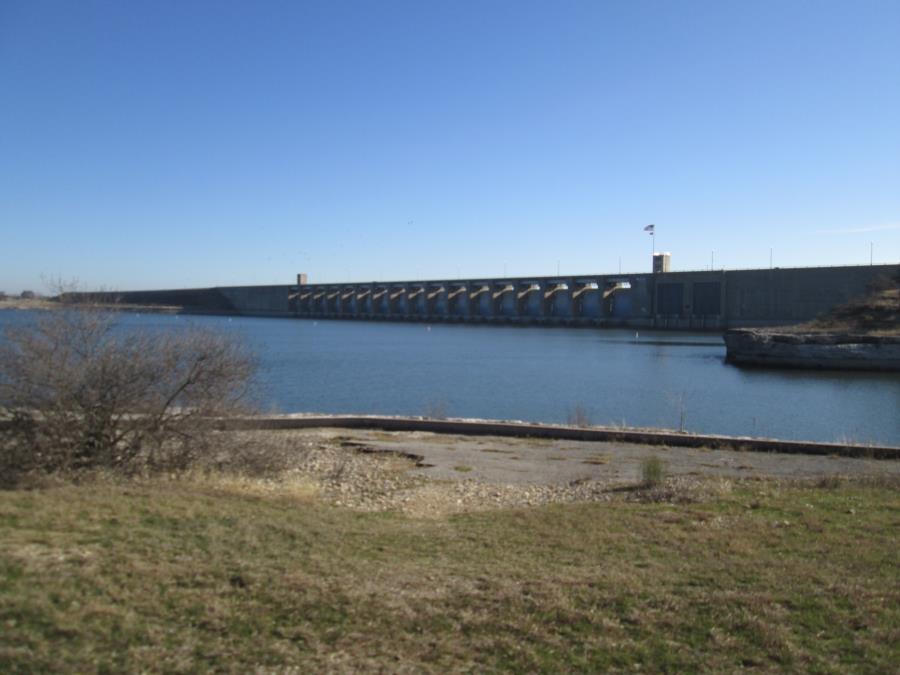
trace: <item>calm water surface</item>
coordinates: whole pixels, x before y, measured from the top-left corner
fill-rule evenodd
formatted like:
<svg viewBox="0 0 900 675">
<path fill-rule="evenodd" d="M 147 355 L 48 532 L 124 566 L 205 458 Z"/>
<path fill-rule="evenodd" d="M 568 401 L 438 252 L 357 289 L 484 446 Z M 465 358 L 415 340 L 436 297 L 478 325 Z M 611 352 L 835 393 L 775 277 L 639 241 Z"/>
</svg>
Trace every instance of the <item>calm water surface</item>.
<svg viewBox="0 0 900 675">
<path fill-rule="evenodd" d="M 816 440 L 844 439 L 900 445 L 900 375 L 745 369 L 724 364 L 724 342 L 716 335 L 615 330 L 417 324 L 123 314 L 124 324 L 168 330 L 195 324 L 233 332 L 245 337 L 259 355 L 262 365 L 260 384 L 264 407 L 286 412 L 363 413 L 418 415 L 440 412 L 448 416 L 564 422 L 578 406 L 586 411 L 593 423 L 672 428 L 700 432 Z M 0 311 L 0 325 L 27 320 L 31 312 Z"/>
</svg>

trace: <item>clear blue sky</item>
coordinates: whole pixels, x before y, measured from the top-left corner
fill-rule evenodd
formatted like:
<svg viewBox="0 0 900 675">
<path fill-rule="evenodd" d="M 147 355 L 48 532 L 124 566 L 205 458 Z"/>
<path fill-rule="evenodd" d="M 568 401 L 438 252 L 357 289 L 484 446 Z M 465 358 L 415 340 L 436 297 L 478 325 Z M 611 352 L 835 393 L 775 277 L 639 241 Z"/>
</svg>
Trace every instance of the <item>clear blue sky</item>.
<svg viewBox="0 0 900 675">
<path fill-rule="evenodd" d="M 546 274 L 604 272 L 649 270 L 650 239 L 642 227 L 657 224 L 657 248 L 671 252 L 674 270 L 715 266 L 728 268 L 768 266 L 771 248 L 776 266 L 867 264 L 872 241 L 876 263 L 900 261 L 900 2 L 896 0 L 611 1 L 499 2 L 190 1 L 1 0 L 0 5 L 0 291 L 41 290 L 41 275 L 115 289 L 273 283 L 290 283 L 299 270 L 320 281 Z"/>
</svg>

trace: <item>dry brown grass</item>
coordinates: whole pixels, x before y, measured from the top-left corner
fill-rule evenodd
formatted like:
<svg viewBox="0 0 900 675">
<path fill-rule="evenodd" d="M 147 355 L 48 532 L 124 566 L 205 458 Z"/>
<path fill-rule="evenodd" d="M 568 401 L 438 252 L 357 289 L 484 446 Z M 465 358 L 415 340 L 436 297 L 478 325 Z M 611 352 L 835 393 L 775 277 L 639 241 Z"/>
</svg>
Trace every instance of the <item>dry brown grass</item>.
<svg viewBox="0 0 900 675">
<path fill-rule="evenodd" d="M 60 304 L 52 299 L 44 298 L 17 298 L 8 297 L 4 298 L 0 298 L 0 309 L 37 310 L 51 310 L 60 308 Z"/>
<path fill-rule="evenodd" d="M 299 472 L 288 472 L 272 477 L 248 476 L 239 474 L 202 471 L 191 471 L 171 479 L 181 483 L 188 481 L 200 490 L 230 496 L 247 496 L 286 499 L 299 502 L 312 502 L 322 493 L 320 484 L 307 475 Z"/>
<path fill-rule="evenodd" d="M 617 502 L 447 515 L 431 511 L 424 495 L 413 518 L 397 513 L 364 514 L 323 506 L 313 497 L 260 490 L 258 481 L 233 483 L 230 478 L 192 477 L 179 480 L 112 481 L 24 492 L 0 492 L 0 663 L 3 672 L 66 671 L 417 671 L 598 672 L 607 671 L 732 672 L 749 668 L 765 671 L 891 672 L 899 657 L 895 631 L 900 619 L 895 537 L 898 491 L 848 481 L 822 488 L 764 481 L 728 486 L 690 504 Z"/>
<path fill-rule="evenodd" d="M 803 324 L 777 329 L 784 332 L 795 333 L 811 332 L 816 333 L 859 333 L 886 337 L 900 335 L 900 277 L 893 280 L 886 279 L 874 286 L 866 297 L 836 307 L 821 317 Z"/>
</svg>

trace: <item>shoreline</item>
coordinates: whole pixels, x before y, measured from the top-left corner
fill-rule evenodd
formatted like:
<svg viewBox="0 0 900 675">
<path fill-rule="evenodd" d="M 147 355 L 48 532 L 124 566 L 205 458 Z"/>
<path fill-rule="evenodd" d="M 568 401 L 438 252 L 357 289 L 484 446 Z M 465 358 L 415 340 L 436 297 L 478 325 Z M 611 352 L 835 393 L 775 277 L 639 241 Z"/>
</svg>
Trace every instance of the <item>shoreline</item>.
<svg viewBox="0 0 900 675">
<path fill-rule="evenodd" d="M 801 331 L 762 329 L 732 329 L 725 332 L 726 361 L 734 365 L 815 370 L 879 371 L 900 372 L 900 336 L 894 334 L 850 333 Z"/>
<path fill-rule="evenodd" d="M 369 430 L 390 432 L 427 433 L 475 437 L 482 436 L 588 442 L 611 442 L 640 445 L 748 452 L 812 455 L 887 460 L 900 460 L 900 445 L 814 441 L 685 432 L 668 429 L 617 427 L 597 425 L 585 426 L 521 421 L 466 418 L 452 418 L 438 419 L 414 416 L 320 414 L 316 413 L 288 413 L 279 415 L 266 414 L 216 419 L 215 426 L 222 431 L 277 431 L 315 429 Z M 12 420 L 0 417 L 0 432 L 12 429 Z"/>
<path fill-rule="evenodd" d="M 536 438 L 559 440 L 614 442 L 633 444 L 697 448 L 724 449 L 752 452 L 775 452 L 789 454 L 832 455 L 848 457 L 893 460 L 900 459 L 900 446 L 882 445 L 864 445 L 683 432 L 661 429 L 624 428 L 597 426 L 583 427 L 515 421 L 452 418 L 446 419 L 432 419 L 420 417 L 365 415 L 325 415 L 297 413 L 293 414 L 254 416 L 221 421 L 221 428 L 229 430 L 280 430 L 325 428 L 378 430 L 392 432 L 426 432 L 449 435 Z"/>
<path fill-rule="evenodd" d="M 32 310 L 53 311 L 72 308 L 78 305 L 64 303 L 51 299 L 30 299 L 8 298 L 0 301 L 0 310 Z M 120 304 L 116 303 L 98 303 L 88 306 L 93 309 L 107 310 L 112 312 L 119 311 L 135 313 L 179 314 L 188 313 L 183 307 L 175 306 L 153 305 Z"/>
</svg>

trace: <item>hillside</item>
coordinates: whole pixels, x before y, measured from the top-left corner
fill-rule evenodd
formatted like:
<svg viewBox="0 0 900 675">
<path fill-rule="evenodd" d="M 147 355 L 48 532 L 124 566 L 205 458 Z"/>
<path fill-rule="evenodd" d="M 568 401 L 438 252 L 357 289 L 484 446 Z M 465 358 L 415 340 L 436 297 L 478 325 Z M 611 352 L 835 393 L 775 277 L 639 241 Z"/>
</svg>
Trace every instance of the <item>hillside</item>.
<svg viewBox="0 0 900 675">
<path fill-rule="evenodd" d="M 727 350 L 726 361 L 740 365 L 787 368 L 885 371 L 900 371 L 900 274 L 891 279 L 887 279 L 872 287 L 865 297 L 836 307 L 824 315 L 810 322 L 791 326 L 727 330 L 724 336 Z"/>
<path fill-rule="evenodd" d="M 886 280 L 871 290 L 868 295 L 860 299 L 836 307 L 824 315 L 812 321 L 787 328 L 772 329 L 779 332 L 804 333 L 803 332 L 864 334 L 882 336 L 893 336 L 900 335 L 900 274 L 890 280 Z"/>
</svg>

